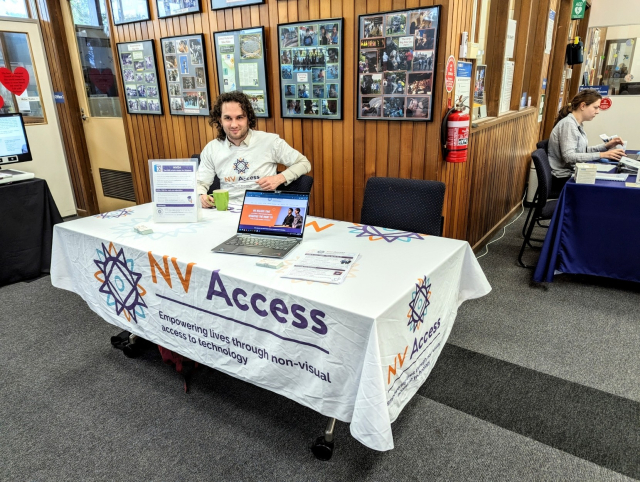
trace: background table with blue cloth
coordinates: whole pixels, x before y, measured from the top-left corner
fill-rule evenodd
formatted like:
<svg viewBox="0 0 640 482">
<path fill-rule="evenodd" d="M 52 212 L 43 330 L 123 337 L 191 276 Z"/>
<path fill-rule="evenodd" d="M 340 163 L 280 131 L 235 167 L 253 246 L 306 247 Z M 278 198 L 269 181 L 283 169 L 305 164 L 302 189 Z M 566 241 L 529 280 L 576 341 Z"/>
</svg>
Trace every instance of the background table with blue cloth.
<svg viewBox="0 0 640 482">
<path fill-rule="evenodd" d="M 625 182 L 596 180 L 596 184 L 576 184 L 572 178 L 565 186 L 559 197 L 556 209 L 550 224 L 533 278 L 536 282 L 552 282 L 556 270 L 564 273 L 594 275 L 631 281 L 640 282 L 640 188 L 627 187 Z M 635 182 L 636 176 L 630 175 L 626 182 Z"/>
</svg>

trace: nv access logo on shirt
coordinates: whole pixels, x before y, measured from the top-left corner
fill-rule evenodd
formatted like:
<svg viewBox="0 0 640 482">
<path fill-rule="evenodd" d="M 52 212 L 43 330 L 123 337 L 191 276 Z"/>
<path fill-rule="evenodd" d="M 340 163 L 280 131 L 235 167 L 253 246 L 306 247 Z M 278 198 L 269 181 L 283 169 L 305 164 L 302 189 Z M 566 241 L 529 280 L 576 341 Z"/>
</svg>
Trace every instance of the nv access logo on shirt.
<svg viewBox="0 0 640 482">
<path fill-rule="evenodd" d="M 238 158 L 233 165 L 233 168 L 238 174 L 242 174 L 246 173 L 249 168 L 249 162 L 245 160 L 243 159 L 245 158 Z"/>
</svg>

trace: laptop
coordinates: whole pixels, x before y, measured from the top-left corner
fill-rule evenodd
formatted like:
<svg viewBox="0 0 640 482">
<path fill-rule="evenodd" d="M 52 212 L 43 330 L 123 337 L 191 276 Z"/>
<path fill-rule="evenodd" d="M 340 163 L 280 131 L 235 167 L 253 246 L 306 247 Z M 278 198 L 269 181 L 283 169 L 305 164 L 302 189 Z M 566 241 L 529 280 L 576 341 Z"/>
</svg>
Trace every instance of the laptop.
<svg viewBox="0 0 640 482">
<path fill-rule="evenodd" d="M 309 193 L 274 191 L 246 190 L 236 235 L 212 249 L 212 252 L 220 253 L 277 258 L 283 258 L 302 242 L 309 202 Z"/>
</svg>

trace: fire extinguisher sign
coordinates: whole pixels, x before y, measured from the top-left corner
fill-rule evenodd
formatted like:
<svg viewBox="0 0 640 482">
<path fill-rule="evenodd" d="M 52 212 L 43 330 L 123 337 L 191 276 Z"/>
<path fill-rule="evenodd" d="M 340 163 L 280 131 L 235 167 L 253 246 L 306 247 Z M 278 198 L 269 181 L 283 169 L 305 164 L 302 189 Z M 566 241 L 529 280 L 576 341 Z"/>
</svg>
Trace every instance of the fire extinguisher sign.
<svg viewBox="0 0 640 482">
<path fill-rule="evenodd" d="M 455 59 L 451 54 L 447 61 L 445 72 L 445 84 L 447 93 L 451 93 L 453 90 L 455 82 L 455 68 L 456 64 Z"/>
</svg>

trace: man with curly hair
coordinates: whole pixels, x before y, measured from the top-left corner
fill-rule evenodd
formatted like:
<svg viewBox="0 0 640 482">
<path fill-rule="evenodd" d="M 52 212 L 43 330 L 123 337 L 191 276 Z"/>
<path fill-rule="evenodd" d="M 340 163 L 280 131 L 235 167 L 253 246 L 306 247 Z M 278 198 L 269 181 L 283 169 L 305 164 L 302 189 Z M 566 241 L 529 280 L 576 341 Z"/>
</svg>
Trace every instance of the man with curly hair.
<svg viewBox="0 0 640 482">
<path fill-rule="evenodd" d="M 241 203 L 247 189 L 275 190 L 280 184 L 288 184 L 311 170 L 311 165 L 306 157 L 291 147 L 276 134 L 253 130 L 256 125 L 256 117 L 250 101 L 246 95 L 239 91 L 220 94 L 212 110 L 209 121 L 211 125 L 217 128 L 217 138 L 206 145 L 201 154 L 200 164 L 197 175 L 197 188 L 203 208 L 210 208 L 214 206 L 213 197 L 206 195 L 216 176 L 220 177 L 221 189 L 229 190 L 229 203 Z M 277 174 L 277 164 L 283 164 L 288 168 Z"/>
</svg>

